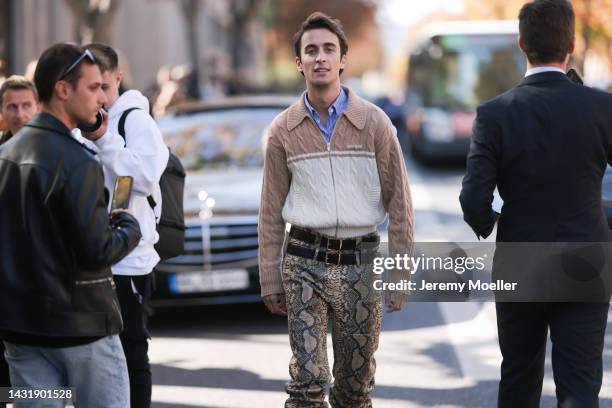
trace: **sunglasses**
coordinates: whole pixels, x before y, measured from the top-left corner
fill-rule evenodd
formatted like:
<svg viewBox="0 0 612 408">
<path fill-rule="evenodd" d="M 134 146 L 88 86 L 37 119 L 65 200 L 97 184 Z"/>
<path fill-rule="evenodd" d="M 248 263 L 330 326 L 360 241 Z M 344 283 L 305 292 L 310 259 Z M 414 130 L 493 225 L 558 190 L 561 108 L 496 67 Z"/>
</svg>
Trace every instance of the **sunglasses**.
<svg viewBox="0 0 612 408">
<path fill-rule="evenodd" d="M 85 49 L 83 53 L 77 58 L 75 62 L 74 62 L 64 70 L 62 74 L 58 79 L 58 81 L 62 80 L 72 72 L 79 64 L 83 59 L 88 58 L 92 63 L 96 62 L 95 58 L 93 54 L 89 49 Z"/>
</svg>

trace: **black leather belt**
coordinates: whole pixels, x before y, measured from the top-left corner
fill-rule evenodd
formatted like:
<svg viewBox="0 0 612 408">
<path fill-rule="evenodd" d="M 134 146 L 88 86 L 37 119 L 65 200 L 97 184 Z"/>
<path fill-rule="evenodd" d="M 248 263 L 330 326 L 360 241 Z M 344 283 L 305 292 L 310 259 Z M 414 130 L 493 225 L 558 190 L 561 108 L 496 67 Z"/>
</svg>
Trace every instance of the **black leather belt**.
<svg viewBox="0 0 612 408">
<path fill-rule="evenodd" d="M 356 238 L 337 239 L 324 236 L 299 227 L 292 226 L 289 235 L 290 237 L 312 245 L 316 245 L 327 250 L 343 251 L 346 250 L 354 250 L 358 248 L 359 243 L 363 242 L 368 243 L 378 243 L 380 239 L 378 234 L 372 234 Z M 321 244 L 316 244 L 318 240 Z"/>
<path fill-rule="evenodd" d="M 292 227 L 289 234 L 290 237 L 310 245 L 314 246 L 314 248 L 288 243 L 287 250 L 288 254 L 304 258 L 316 260 L 327 264 L 342 265 L 360 265 L 363 263 L 371 263 L 374 251 L 365 252 L 361 250 L 360 245 L 362 243 L 379 244 L 379 234 L 372 234 L 361 237 L 341 239 L 329 238 L 302 228 L 296 227 Z"/>
</svg>

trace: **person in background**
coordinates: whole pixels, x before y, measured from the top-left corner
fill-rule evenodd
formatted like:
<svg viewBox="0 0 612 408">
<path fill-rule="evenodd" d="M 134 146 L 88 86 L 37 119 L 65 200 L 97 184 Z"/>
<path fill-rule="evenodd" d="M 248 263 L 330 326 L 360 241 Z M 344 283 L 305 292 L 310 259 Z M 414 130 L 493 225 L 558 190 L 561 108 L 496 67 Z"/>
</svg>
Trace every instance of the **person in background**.
<svg viewBox="0 0 612 408">
<path fill-rule="evenodd" d="M 465 220 L 479 238 L 489 236 L 497 222 L 497 242 L 533 243 L 532 249 L 539 243 L 609 243 L 610 230 L 602 209 L 601 182 L 607 165 L 612 163 L 612 94 L 573 82 L 566 74 L 569 60 L 575 46 L 575 16 L 571 2 L 564 0 L 536 0 L 524 4 L 519 13 L 519 47 L 526 57 L 528 70 L 520 84 L 478 107 L 460 198 Z M 609 311 L 609 301 L 593 301 L 589 303 L 571 302 L 496 302 L 499 345 L 502 356 L 498 401 L 499 408 L 536 408 L 540 406 L 548 332 L 552 343 L 552 362 L 558 408 L 592 408 L 600 406 L 598 397 L 602 383 L 604 339 Z M 524 268 L 504 259 L 503 243 L 496 248 L 493 276 L 501 269 Z M 492 203 L 495 186 L 504 202 L 501 213 L 494 211 Z M 563 278 L 563 269 L 555 267 L 555 278 Z M 545 268 L 541 262 L 536 268 Z"/>
<path fill-rule="evenodd" d="M 22 128 L 39 110 L 38 93 L 33 83 L 22 76 L 13 75 L 6 79 L 0 86 L 0 113 L 6 129 L 0 135 L 0 145 L 6 142 Z"/>
<path fill-rule="evenodd" d="M 161 133 L 149 112 L 148 99 L 135 89 L 119 94 L 122 77 L 118 56 L 114 49 L 104 44 L 94 43 L 86 46 L 99 59 L 105 62 L 107 68 L 102 71 L 102 89 L 108 99 L 105 106 L 109 111 L 109 131 L 84 136 L 90 140 L 103 167 L 106 188 L 111 192 L 118 175 L 133 177 L 133 191 L 129 208 L 139 222 L 143 237 L 136 248 L 126 258 L 112 266 L 124 324 L 124 329 L 120 337 L 127 361 L 130 385 L 131 408 L 150 407 L 152 386 L 151 369 L 148 356 L 148 342 L 150 335 L 148 328 L 149 304 L 154 287 L 153 269 L 160 259 L 154 247 L 159 238 L 156 228 L 158 219 L 161 215 L 162 200 L 159 182 L 169 160 L 169 151 L 163 141 Z"/>
<path fill-rule="evenodd" d="M 38 94 L 34 84 L 23 77 L 19 76 L 11 76 L 0 85 L 0 115 L 6 129 L 0 132 L 0 145 L 6 142 L 22 128 L 39 110 Z M 10 387 L 9 369 L 4 357 L 4 345 L 0 341 L 0 387 Z"/>
</svg>

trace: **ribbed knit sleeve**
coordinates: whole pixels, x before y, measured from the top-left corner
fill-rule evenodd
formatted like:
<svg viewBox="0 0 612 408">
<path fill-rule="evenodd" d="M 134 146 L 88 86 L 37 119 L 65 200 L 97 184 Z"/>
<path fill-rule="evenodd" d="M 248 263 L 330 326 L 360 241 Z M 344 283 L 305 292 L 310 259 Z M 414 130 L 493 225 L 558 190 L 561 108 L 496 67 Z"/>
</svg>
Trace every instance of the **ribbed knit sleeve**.
<svg viewBox="0 0 612 408">
<path fill-rule="evenodd" d="M 258 229 L 259 243 L 259 272 L 262 297 L 272 294 L 283 293 L 281 274 L 282 254 L 285 230 L 285 223 L 282 217 L 282 211 L 290 186 L 290 173 L 287 166 L 286 153 L 281 140 L 281 131 L 275 122 L 269 128 L 265 147 L 265 156 L 261 200 Z"/>
<path fill-rule="evenodd" d="M 388 235 L 389 239 L 389 257 L 394 257 L 398 254 L 412 256 L 414 243 L 414 216 L 411 195 L 404 158 L 397 138 L 395 129 L 387 117 L 383 117 L 377 121 L 376 132 L 376 157 L 382 189 L 384 207 L 389 217 Z M 388 271 L 388 281 L 397 282 L 401 279 L 410 279 L 410 271 L 403 270 L 399 271 Z"/>
</svg>

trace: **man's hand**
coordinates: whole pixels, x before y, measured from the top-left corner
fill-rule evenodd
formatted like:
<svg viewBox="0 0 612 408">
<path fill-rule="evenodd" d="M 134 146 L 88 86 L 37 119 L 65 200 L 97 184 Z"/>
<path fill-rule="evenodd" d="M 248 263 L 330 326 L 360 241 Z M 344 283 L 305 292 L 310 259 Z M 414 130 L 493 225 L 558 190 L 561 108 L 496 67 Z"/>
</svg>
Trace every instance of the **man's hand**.
<svg viewBox="0 0 612 408">
<path fill-rule="evenodd" d="M 103 117 L 103 121 L 100 127 L 94 132 L 89 133 L 87 132 L 82 132 L 82 136 L 89 140 L 94 142 L 106 134 L 108 127 L 109 119 L 108 121 L 109 114 L 103 109 L 102 108 Z"/>
<path fill-rule="evenodd" d="M 396 311 L 402 310 L 406 304 L 407 298 L 407 293 L 386 291 L 385 294 L 385 305 L 387 309 L 386 311 L 389 313 Z"/>
<path fill-rule="evenodd" d="M 110 220 L 110 224 L 112 228 L 115 228 L 118 224 L 120 220 L 120 213 L 124 213 L 128 214 L 133 217 L 134 215 L 132 212 L 126 209 L 115 209 L 110 212 L 109 216 Z"/>
<path fill-rule="evenodd" d="M 111 211 L 109 215 L 110 215 L 111 218 L 113 218 L 117 215 L 115 214 L 123 213 L 127 213 L 131 215 L 133 215 L 131 211 L 129 209 L 125 209 L 119 208 Z"/>
<path fill-rule="evenodd" d="M 287 316 L 286 298 L 285 294 L 279 293 L 281 294 L 274 294 L 268 295 L 263 297 L 263 301 L 265 305 L 271 313 L 276 315 Z"/>
</svg>

